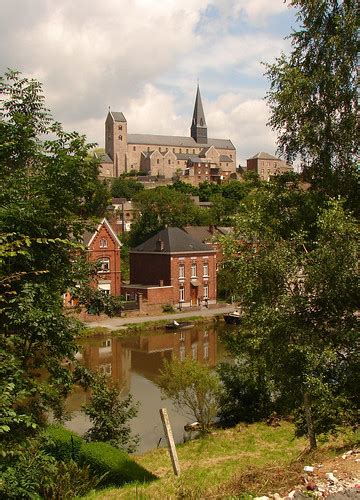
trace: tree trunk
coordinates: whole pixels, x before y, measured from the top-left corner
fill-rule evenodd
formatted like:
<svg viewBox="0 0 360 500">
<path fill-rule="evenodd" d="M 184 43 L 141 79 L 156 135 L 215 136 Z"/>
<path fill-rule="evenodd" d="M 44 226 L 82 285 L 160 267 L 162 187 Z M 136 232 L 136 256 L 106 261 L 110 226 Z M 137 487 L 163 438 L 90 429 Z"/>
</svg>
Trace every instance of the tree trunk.
<svg viewBox="0 0 360 500">
<path fill-rule="evenodd" d="M 316 449 L 317 447 L 316 437 L 314 427 L 311 409 L 310 400 L 310 396 L 308 392 L 305 392 L 303 397 L 304 401 L 304 407 L 307 425 L 307 431 L 310 444 L 310 450 Z"/>
</svg>

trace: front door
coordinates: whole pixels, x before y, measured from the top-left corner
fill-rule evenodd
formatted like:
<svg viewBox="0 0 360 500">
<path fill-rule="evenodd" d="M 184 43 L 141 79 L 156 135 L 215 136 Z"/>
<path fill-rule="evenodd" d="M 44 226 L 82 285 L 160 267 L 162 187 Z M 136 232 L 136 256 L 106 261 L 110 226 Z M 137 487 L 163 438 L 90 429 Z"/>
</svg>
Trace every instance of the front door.
<svg viewBox="0 0 360 500">
<path fill-rule="evenodd" d="M 194 286 L 191 286 L 191 306 L 196 306 L 198 302 L 198 287 Z"/>
</svg>

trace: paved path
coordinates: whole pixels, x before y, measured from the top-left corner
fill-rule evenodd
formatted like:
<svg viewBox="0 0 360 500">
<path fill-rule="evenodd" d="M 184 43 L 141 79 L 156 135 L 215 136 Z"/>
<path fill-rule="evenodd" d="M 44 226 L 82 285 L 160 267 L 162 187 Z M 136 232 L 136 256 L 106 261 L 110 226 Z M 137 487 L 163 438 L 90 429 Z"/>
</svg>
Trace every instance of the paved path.
<svg viewBox="0 0 360 500">
<path fill-rule="evenodd" d="M 107 318 L 103 320 L 87 322 L 86 321 L 85 326 L 92 327 L 106 327 L 112 329 L 117 329 L 125 326 L 128 324 L 141 323 L 149 321 L 169 320 L 180 319 L 197 316 L 208 317 L 225 314 L 224 313 L 233 311 L 235 307 L 230 305 L 214 308 L 204 308 L 199 310 L 195 310 L 182 312 L 178 312 L 170 314 L 162 314 L 155 316 L 138 316 L 121 318 L 119 317 Z"/>
</svg>

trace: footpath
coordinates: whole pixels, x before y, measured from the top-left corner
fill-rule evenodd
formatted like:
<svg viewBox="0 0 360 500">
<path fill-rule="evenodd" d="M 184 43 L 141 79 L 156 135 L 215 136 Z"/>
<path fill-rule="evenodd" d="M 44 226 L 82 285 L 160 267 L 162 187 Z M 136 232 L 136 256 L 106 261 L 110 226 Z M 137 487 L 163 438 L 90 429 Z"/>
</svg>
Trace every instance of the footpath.
<svg viewBox="0 0 360 500">
<path fill-rule="evenodd" d="M 117 317 L 101 319 L 97 321 L 85 322 L 85 326 L 90 327 L 105 327 L 114 330 L 123 328 L 130 324 L 142 323 L 163 320 L 169 321 L 194 317 L 206 317 L 221 316 L 225 313 L 233 311 L 235 307 L 234 305 L 224 305 L 224 306 L 204 308 L 197 310 L 189 310 L 172 313 L 163 313 L 153 316 L 147 315 L 123 317 Z"/>
</svg>

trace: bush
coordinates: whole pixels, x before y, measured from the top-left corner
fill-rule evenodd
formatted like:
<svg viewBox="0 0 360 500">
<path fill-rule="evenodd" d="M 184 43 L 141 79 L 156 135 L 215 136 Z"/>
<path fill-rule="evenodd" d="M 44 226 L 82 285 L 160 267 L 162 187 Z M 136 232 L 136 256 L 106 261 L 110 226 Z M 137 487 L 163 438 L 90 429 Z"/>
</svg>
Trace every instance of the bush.
<svg viewBox="0 0 360 500">
<path fill-rule="evenodd" d="M 71 499 L 76 497 L 83 496 L 96 487 L 103 479 L 103 477 L 96 477 L 91 475 L 90 468 L 89 466 L 80 466 L 75 462 L 71 460 L 68 462 L 58 462 L 56 468 L 46 477 L 46 483 L 41 489 L 41 495 L 46 499 Z"/>
<path fill-rule="evenodd" d="M 276 409 L 272 396 L 273 392 L 266 381 L 266 377 L 261 372 L 251 368 L 247 363 L 237 363 L 233 366 L 226 363 L 221 363 L 218 368 L 218 372 L 223 385 L 220 398 L 219 411 L 218 415 L 220 422 L 223 426 L 233 426 L 240 422 L 244 422 L 251 423 L 265 419 Z"/>
<path fill-rule="evenodd" d="M 170 304 L 166 304 L 162 306 L 162 311 L 165 313 L 173 313 L 175 312 L 174 307 Z"/>
<path fill-rule="evenodd" d="M 83 465 L 89 465 L 91 472 L 98 477 L 107 474 L 101 481 L 100 485 L 113 485 L 120 486 L 125 483 L 137 481 L 141 482 L 150 481 L 156 479 L 154 475 L 132 460 L 127 453 L 112 446 L 106 443 L 96 442 L 91 443 L 86 443 L 81 446 L 79 457 L 79 463 Z"/>
<path fill-rule="evenodd" d="M 50 425 L 47 430 L 47 435 L 49 440 L 45 447 L 45 451 L 57 460 L 60 461 L 68 461 L 73 460 L 77 461 L 80 448 L 85 441 L 77 434 L 59 425 Z"/>
</svg>

